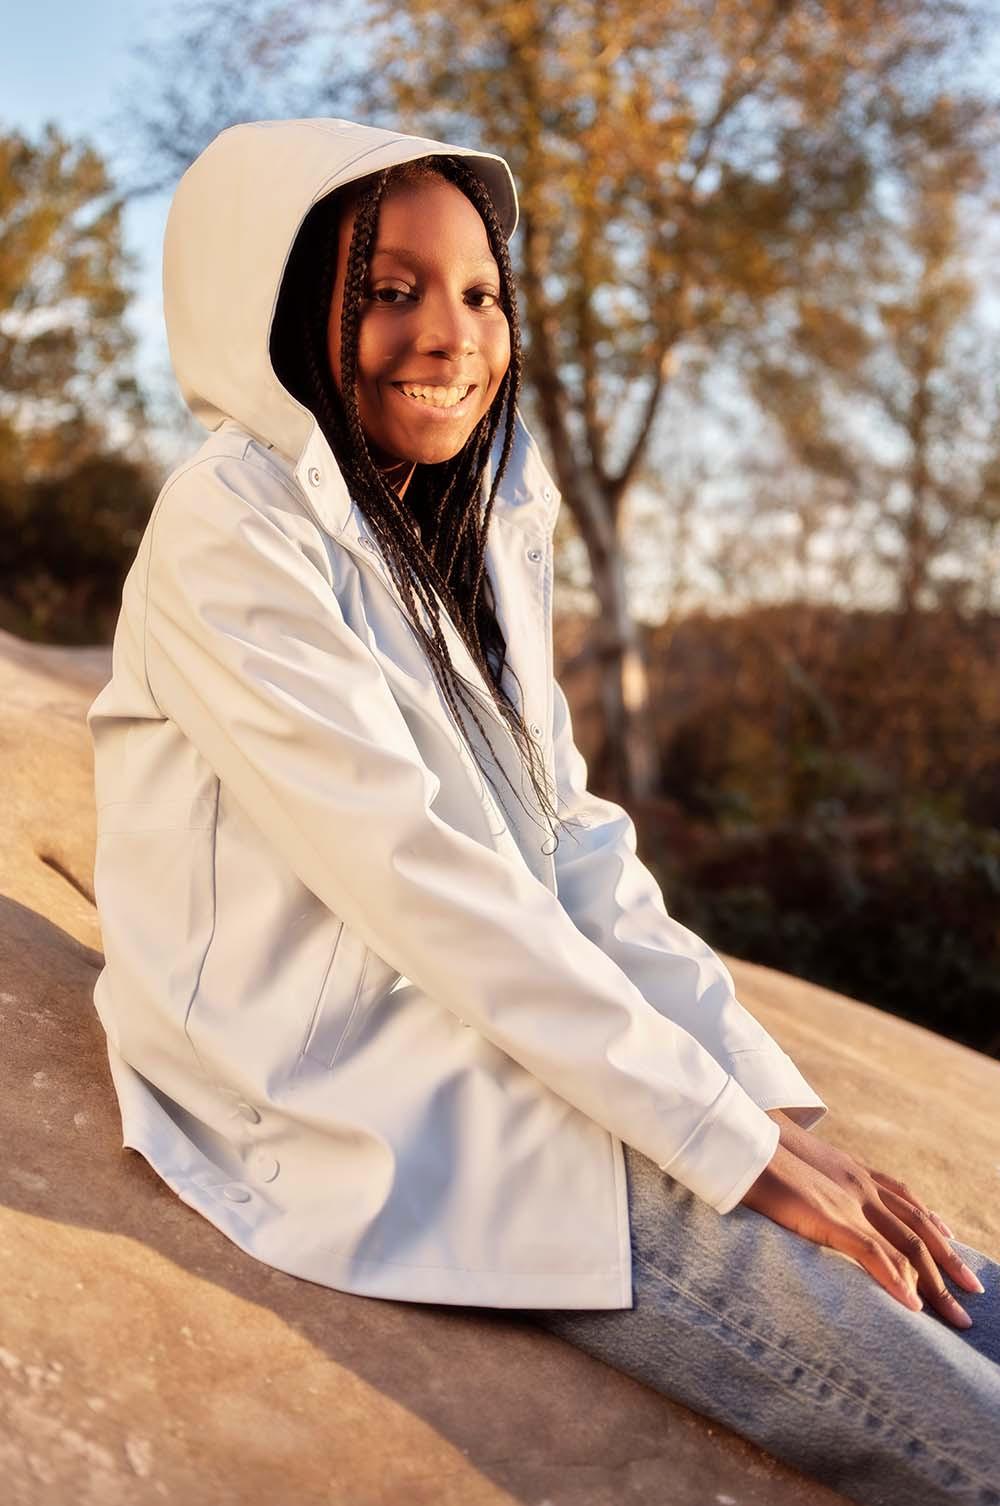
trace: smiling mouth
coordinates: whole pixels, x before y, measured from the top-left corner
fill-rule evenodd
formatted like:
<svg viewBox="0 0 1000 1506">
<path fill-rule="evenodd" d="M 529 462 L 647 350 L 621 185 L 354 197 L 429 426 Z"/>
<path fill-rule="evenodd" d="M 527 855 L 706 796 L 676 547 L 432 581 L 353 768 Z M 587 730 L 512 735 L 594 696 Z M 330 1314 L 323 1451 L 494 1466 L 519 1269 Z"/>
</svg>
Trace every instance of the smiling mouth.
<svg viewBox="0 0 1000 1506">
<path fill-rule="evenodd" d="M 466 384 L 446 386 L 439 385 L 404 383 L 391 384 L 406 397 L 415 402 L 438 410 L 458 408 L 475 388 L 475 384 Z"/>
</svg>

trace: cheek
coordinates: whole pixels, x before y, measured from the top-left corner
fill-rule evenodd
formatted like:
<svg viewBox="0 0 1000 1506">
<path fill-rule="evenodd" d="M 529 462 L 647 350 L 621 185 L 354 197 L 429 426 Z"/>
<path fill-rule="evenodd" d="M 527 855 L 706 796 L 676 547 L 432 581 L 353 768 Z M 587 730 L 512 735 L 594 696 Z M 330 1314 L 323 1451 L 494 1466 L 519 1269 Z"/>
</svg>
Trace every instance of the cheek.
<svg viewBox="0 0 1000 1506">
<path fill-rule="evenodd" d="M 358 377 L 360 382 L 379 381 L 394 370 L 398 359 L 399 336 L 394 337 L 391 329 L 387 329 L 376 321 L 362 319 L 358 331 L 357 356 Z"/>
<path fill-rule="evenodd" d="M 510 330 L 506 318 L 497 326 L 488 350 L 488 359 L 492 377 L 497 386 L 501 382 L 510 362 L 511 351 Z"/>
</svg>

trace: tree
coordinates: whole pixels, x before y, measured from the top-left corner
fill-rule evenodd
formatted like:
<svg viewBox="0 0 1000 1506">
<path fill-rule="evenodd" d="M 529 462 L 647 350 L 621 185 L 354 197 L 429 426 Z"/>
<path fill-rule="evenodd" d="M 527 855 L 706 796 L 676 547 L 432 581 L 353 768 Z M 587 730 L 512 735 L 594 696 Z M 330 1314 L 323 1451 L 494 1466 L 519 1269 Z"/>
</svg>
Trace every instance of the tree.
<svg viewBox="0 0 1000 1506">
<path fill-rule="evenodd" d="M 958 605 L 959 596 L 988 603 L 975 560 L 989 551 L 995 522 L 988 474 L 995 452 L 996 361 L 977 319 L 970 209 L 979 214 L 989 136 L 983 138 L 979 108 L 941 94 L 917 115 L 908 108 L 904 125 L 911 149 L 897 166 L 897 190 L 872 235 L 858 247 L 859 264 L 846 282 L 831 266 L 815 285 L 799 287 L 788 305 L 782 339 L 763 327 L 742 370 L 759 407 L 775 421 L 783 442 L 769 476 L 767 499 L 775 512 L 797 518 L 802 551 L 815 539 L 831 544 L 830 518 L 838 511 L 851 514 L 850 544 L 839 562 L 848 578 L 880 576 L 885 597 L 898 615 L 900 636 L 909 636 L 914 616 L 923 609 Z"/>
<path fill-rule="evenodd" d="M 104 161 L 90 145 L 70 142 L 54 125 L 48 125 L 36 144 L 17 132 L 0 137 L 0 472 L 29 478 L 69 469 L 106 431 L 108 414 L 135 421 L 141 412 L 139 392 L 130 366 L 134 338 L 124 322 L 131 262 L 122 245 L 121 203 L 111 184 Z"/>
<path fill-rule="evenodd" d="M 131 365 L 133 337 L 125 321 L 131 263 L 122 245 L 121 204 L 102 158 L 90 145 L 70 141 L 50 124 L 35 143 L 18 133 L 0 135 L 0 577 L 4 626 L 27 635 L 79 641 L 106 629 L 108 614 L 117 605 L 121 576 L 151 501 L 152 477 L 137 430 L 144 408 Z"/>
<path fill-rule="evenodd" d="M 355 68 L 346 64 L 343 23 L 326 52 L 324 38 L 343 17 L 342 7 L 320 0 L 307 7 L 234 0 L 226 8 L 225 54 L 209 55 L 203 29 L 196 57 L 190 30 L 159 57 L 170 84 L 144 106 L 152 145 L 179 167 L 169 142 L 183 140 L 185 154 L 199 149 L 186 103 L 218 71 L 239 75 L 245 58 L 257 69 L 256 113 L 267 113 L 267 80 L 297 80 L 297 113 L 346 114 L 499 151 L 509 159 L 520 189 L 521 225 L 512 247 L 522 292 L 529 397 L 568 511 L 586 550 L 599 612 L 594 624 L 607 738 L 597 777 L 623 798 L 649 793 L 658 779 L 641 642 L 629 610 L 621 555 L 629 493 L 650 475 L 651 440 L 682 353 L 692 346 L 736 352 L 830 261 L 848 286 L 859 243 L 878 230 L 876 190 L 888 156 L 908 141 L 898 100 L 922 100 L 937 65 L 974 25 L 970 6 L 924 0 L 871 0 L 863 6 L 787 0 L 676 0 L 656 6 L 628 0 L 490 0 L 457 10 L 434 0 L 356 5 L 357 35 L 365 56 Z M 294 39 L 279 51 L 267 45 L 276 36 Z M 328 66 L 337 87 L 323 88 Z M 209 112 L 196 117 L 204 136 Z"/>
</svg>

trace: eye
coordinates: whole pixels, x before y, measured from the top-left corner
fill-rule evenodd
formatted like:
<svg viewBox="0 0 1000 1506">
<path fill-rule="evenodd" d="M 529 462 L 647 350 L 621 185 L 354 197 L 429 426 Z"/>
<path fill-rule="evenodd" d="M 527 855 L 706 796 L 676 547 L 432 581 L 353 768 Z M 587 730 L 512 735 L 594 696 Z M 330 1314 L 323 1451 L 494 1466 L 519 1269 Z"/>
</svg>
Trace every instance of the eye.
<svg viewBox="0 0 1000 1506">
<path fill-rule="evenodd" d="M 471 291 L 469 297 L 477 299 L 487 299 L 491 302 L 477 304 L 476 306 L 482 308 L 491 308 L 499 305 L 499 294 L 487 289 L 477 289 Z"/>
<path fill-rule="evenodd" d="M 368 290 L 367 295 L 374 302 L 381 303 L 385 306 L 395 306 L 398 299 L 394 296 L 386 297 L 382 295 L 396 295 L 400 298 L 405 298 L 409 296 L 408 290 L 397 287 L 386 286 Z"/>
</svg>

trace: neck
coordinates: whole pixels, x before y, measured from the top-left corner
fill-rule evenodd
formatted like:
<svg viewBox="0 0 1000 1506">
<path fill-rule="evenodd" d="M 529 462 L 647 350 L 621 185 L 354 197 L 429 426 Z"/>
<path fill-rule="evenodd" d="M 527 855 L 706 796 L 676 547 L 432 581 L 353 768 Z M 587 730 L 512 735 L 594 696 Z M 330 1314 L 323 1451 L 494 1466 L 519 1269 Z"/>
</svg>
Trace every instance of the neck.
<svg viewBox="0 0 1000 1506">
<path fill-rule="evenodd" d="M 404 459 L 386 466 L 377 467 L 380 474 L 391 488 L 396 492 L 397 496 L 402 497 L 410 483 L 416 468 L 416 463 Z"/>
</svg>

